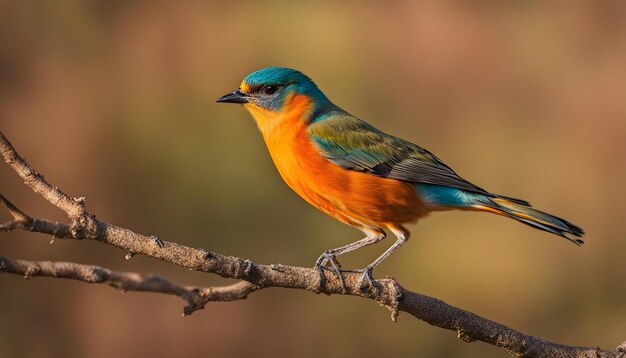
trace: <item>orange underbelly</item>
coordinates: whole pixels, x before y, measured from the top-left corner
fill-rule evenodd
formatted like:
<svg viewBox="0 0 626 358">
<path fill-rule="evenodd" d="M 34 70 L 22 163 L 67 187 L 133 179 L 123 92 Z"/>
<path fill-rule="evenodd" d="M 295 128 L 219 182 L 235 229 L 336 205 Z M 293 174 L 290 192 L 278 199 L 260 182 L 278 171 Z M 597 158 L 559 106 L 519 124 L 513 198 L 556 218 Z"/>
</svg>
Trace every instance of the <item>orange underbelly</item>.
<svg viewBox="0 0 626 358">
<path fill-rule="evenodd" d="M 360 172 L 344 169 L 324 157 L 308 137 L 304 126 L 294 122 L 282 124 L 273 135 L 265 139 L 278 171 L 287 184 L 308 202 L 319 209 L 345 223 L 356 226 L 387 227 L 414 221 L 426 215 L 428 211 L 411 184 L 406 182 L 384 178 Z"/>
</svg>

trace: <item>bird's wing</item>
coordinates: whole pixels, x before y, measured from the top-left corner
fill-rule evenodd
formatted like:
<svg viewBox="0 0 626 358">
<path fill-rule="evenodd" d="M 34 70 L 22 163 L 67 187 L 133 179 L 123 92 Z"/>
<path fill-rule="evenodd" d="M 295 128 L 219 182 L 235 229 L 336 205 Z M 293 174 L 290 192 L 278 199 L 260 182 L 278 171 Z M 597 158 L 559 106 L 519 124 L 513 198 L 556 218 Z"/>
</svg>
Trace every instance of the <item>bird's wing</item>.
<svg viewBox="0 0 626 358">
<path fill-rule="evenodd" d="M 344 168 L 367 173 L 378 176 L 411 182 L 432 184 L 453 187 L 480 193 L 491 195 L 483 189 L 472 184 L 458 176 L 454 171 L 434 155 L 428 151 L 412 143 L 384 133 L 363 121 L 350 115 L 337 113 L 308 126 L 308 133 L 326 158 Z"/>
</svg>

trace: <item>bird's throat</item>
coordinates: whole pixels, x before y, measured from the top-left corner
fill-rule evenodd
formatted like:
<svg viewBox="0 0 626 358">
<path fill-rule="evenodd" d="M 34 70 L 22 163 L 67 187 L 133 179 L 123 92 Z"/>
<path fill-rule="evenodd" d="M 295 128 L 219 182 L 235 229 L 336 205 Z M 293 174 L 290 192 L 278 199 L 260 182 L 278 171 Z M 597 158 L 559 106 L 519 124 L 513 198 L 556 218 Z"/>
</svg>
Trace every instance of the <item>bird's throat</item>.
<svg viewBox="0 0 626 358">
<path fill-rule="evenodd" d="M 298 94 L 296 95 L 289 95 L 285 100 L 285 102 L 281 110 L 275 111 L 264 108 L 252 103 L 245 104 L 244 106 L 253 117 L 259 129 L 266 141 L 278 129 L 283 126 L 292 126 L 297 123 L 307 123 L 313 106 L 311 99 L 307 96 Z"/>
</svg>

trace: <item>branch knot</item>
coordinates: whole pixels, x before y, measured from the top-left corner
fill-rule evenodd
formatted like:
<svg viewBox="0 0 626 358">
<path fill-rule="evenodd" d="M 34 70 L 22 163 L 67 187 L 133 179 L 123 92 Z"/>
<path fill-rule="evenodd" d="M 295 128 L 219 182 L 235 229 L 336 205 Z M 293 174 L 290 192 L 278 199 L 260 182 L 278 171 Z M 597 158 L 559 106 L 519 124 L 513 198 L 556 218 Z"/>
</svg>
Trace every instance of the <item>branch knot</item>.
<svg viewBox="0 0 626 358">
<path fill-rule="evenodd" d="M 96 220 L 85 211 L 75 217 L 71 218 L 71 222 L 70 229 L 72 236 L 76 239 L 93 239 L 97 238 L 98 234 L 98 224 Z"/>
</svg>

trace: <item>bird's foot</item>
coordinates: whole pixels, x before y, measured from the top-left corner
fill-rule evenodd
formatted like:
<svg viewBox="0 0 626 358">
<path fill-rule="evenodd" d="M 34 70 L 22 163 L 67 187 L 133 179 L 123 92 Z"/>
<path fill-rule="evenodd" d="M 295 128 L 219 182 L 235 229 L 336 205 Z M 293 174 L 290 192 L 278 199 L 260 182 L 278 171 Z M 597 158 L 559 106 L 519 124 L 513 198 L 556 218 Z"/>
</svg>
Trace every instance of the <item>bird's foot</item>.
<svg viewBox="0 0 626 358">
<path fill-rule="evenodd" d="M 378 289 L 378 282 L 373 278 L 372 273 L 374 266 L 369 265 L 364 268 L 355 270 L 350 270 L 350 272 L 361 273 L 363 275 L 359 278 L 358 285 L 359 289 L 363 292 L 369 287 L 373 289 Z"/>
<path fill-rule="evenodd" d="M 160 248 L 164 248 L 165 246 L 163 241 L 158 237 L 153 235 L 153 236 L 150 237 L 153 242 Z"/>
<path fill-rule="evenodd" d="M 318 292 L 322 290 L 326 283 L 326 279 L 325 275 L 324 270 L 327 270 L 333 272 L 337 275 L 339 280 L 342 287 L 342 293 L 346 293 L 347 289 L 345 283 L 345 281 L 342 274 L 341 265 L 334 254 L 329 251 L 326 251 L 318 258 L 315 264 L 314 268 L 318 271 L 320 280 L 319 281 L 319 285 Z M 330 267 L 326 265 L 330 262 Z"/>
<path fill-rule="evenodd" d="M 337 259 L 335 254 L 334 254 L 329 250 L 320 255 L 320 256 L 317 260 L 315 266 L 316 267 L 321 267 L 328 268 L 327 265 L 330 262 L 334 270 L 334 268 L 340 269 L 341 265 Z"/>
</svg>

